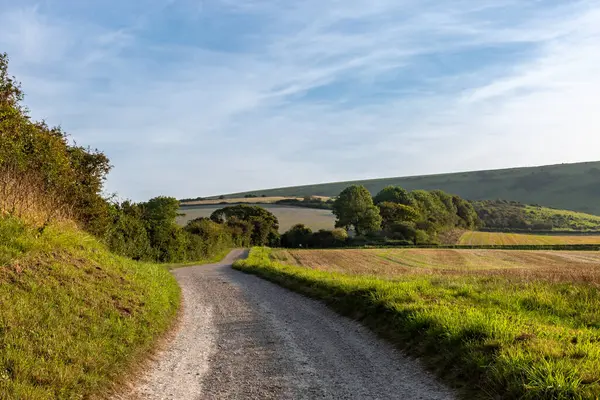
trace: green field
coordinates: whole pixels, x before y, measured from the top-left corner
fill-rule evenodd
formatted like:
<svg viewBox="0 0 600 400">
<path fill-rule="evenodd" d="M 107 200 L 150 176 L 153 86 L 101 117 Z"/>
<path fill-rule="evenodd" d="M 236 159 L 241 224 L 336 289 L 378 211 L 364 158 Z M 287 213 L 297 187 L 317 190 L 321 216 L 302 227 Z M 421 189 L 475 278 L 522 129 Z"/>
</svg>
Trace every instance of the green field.
<svg viewBox="0 0 600 400">
<path fill-rule="evenodd" d="M 335 218 L 330 210 L 314 209 L 302 207 L 295 207 L 267 204 L 248 204 L 251 205 L 256 205 L 264 208 L 270 211 L 278 218 L 280 226 L 279 232 L 284 233 L 296 224 L 303 224 L 315 231 L 322 229 L 330 230 L 334 228 Z M 184 207 L 180 208 L 180 212 L 185 215 L 178 217 L 177 222 L 182 225 L 193 219 L 201 217 L 208 217 L 216 210 L 227 206 L 225 205 L 200 205 L 202 206 Z"/>
<path fill-rule="evenodd" d="M 591 244 L 600 244 L 600 235 L 554 235 L 524 234 L 493 232 L 484 232 L 474 231 L 472 232 L 465 232 L 461 237 L 458 244 L 463 245 L 548 245 Z"/>
<path fill-rule="evenodd" d="M 254 248 L 247 260 L 237 262 L 234 267 L 245 272 L 255 274 L 307 295 L 320 299 L 341 313 L 361 321 L 409 353 L 422 359 L 426 365 L 459 390 L 463 398 L 578 399 L 597 399 L 600 394 L 600 296 L 600 260 L 596 253 L 575 253 L 523 251 L 513 252 L 462 250 L 320 250 L 274 251 L 264 248 Z"/>
<path fill-rule="evenodd" d="M 112 254 L 94 237 L 66 224 L 48 226 L 42 233 L 14 219 L 0 217 L 0 398 L 36 400 L 93 398 L 97 395 L 107 399 L 138 366 L 155 344 L 156 339 L 170 327 L 178 307 L 180 292 L 175 280 L 165 266 L 137 262 Z"/>
<path fill-rule="evenodd" d="M 387 185 L 399 185 L 409 190 L 420 189 L 431 190 L 440 189 L 470 200 L 502 199 L 518 201 L 527 204 L 538 204 L 554 208 L 579 211 L 600 215 L 600 202 L 596 200 L 600 195 L 600 162 L 589 162 L 587 163 L 565 164 L 536 167 L 456 173 L 422 176 L 389 178 L 371 180 L 342 182 L 263 190 L 231 194 L 225 197 L 242 197 L 247 194 L 273 196 L 296 196 L 301 197 L 313 195 L 328 196 L 336 196 L 344 189 L 352 184 L 361 184 L 374 194 Z"/>
</svg>

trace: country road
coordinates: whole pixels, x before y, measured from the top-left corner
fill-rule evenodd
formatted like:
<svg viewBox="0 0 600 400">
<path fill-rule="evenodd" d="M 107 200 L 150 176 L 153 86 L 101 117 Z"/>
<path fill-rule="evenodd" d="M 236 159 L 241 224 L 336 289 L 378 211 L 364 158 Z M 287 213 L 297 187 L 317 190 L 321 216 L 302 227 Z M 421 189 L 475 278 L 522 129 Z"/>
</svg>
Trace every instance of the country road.
<svg viewBox="0 0 600 400">
<path fill-rule="evenodd" d="M 175 400 L 218 399 L 453 399 L 453 393 L 437 381 L 416 362 L 395 351 L 392 347 L 355 322 L 338 315 L 320 303 L 294 293 L 263 280 L 231 269 L 230 264 L 244 253 L 240 249 L 233 252 L 220 264 L 184 268 L 173 271 L 182 288 L 184 307 L 179 328 L 171 342 L 160 352 L 128 399 L 171 399 Z"/>
</svg>

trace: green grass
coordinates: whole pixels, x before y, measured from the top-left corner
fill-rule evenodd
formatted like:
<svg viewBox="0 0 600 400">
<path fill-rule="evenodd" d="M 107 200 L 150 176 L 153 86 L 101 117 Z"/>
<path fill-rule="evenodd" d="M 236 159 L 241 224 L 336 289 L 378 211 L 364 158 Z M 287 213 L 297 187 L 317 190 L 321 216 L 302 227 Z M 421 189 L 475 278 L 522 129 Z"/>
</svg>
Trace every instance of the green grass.
<svg viewBox="0 0 600 400">
<path fill-rule="evenodd" d="M 1 218 L 0 223 L 0 399 L 73 399 L 108 396 L 144 359 L 158 337 L 170 327 L 179 305 L 180 292 L 175 280 L 164 266 L 137 262 L 111 254 L 106 248 L 92 237 L 71 226 L 49 226 L 42 234 L 14 219 Z"/>
<path fill-rule="evenodd" d="M 273 213 L 278 218 L 280 225 L 279 231 L 283 233 L 290 229 L 293 225 L 300 224 L 304 224 L 309 227 L 314 231 L 322 229 L 332 230 L 335 224 L 335 218 L 330 210 L 317 209 L 269 204 L 249 204 L 262 207 Z M 180 225 L 184 225 L 191 220 L 200 217 L 209 217 L 215 210 L 228 206 L 226 205 L 201 205 L 199 206 L 189 206 L 180 208 L 180 213 L 185 215 L 178 217 L 177 221 Z"/>
<path fill-rule="evenodd" d="M 464 397 L 542 399 L 595 399 L 600 395 L 600 295 L 596 284 L 553 283 L 544 280 L 518 279 L 503 276 L 449 275 L 430 273 L 401 275 L 388 279 L 371 276 L 322 271 L 304 267 L 283 265 L 272 260 L 270 248 L 254 248 L 247 260 L 237 262 L 233 268 L 260 276 L 302 293 L 322 300 L 341 313 L 358 319 L 411 354 L 420 357 L 432 369 L 455 386 L 461 388 Z"/>
<path fill-rule="evenodd" d="M 243 197 L 247 194 L 273 196 L 303 197 L 312 195 L 327 196 L 336 196 L 344 189 L 352 184 L 361 184 L 374 194 L 387 185 L 399 185 L 409 190 L 420 189 L 431 190 L 440 189 L 470 200 L 503 199 L 517 201 L 527 204 L 538 204 L 559 209 L 573 210 L 600 215 L 600 203 L 597 199 L 600 194 L 600 162 L 552 165 L 536 167 L 454 173 L 434 175 L 340 182 L 263 190 L 231 194 L 227 198 Z"/>
</svg>

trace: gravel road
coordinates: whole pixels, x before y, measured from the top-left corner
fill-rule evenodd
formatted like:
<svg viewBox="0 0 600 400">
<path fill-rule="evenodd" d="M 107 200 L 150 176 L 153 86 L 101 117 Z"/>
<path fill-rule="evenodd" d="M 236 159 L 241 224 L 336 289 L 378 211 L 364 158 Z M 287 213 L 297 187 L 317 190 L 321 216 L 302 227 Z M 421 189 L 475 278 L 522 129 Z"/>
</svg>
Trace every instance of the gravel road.
<svg viewBox="0 0 600 400">
<path fill-rule="evenodd" d="M 453 393 L 438 382 L 415 361 L 402 355 L 356 322 L 338 315 L 320 303 L 294 293 L 259 278 L 230 269 L 230 264 L 245 253 L 239 250 L 233 252 L 220 264 L 177 269 L 174 273 L 182 288 L 184 305 L 180 327 L 173 339 L 157 357 L 139 384 L 127 398 L 188 400 L 197 399 L 453 399 Z"/>
</svg>

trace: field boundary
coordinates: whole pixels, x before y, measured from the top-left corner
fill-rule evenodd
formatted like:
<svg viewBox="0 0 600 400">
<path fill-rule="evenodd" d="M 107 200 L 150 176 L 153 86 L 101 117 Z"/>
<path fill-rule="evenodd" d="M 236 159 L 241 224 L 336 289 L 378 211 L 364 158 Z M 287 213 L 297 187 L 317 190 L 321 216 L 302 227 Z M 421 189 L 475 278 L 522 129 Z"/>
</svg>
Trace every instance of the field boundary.
<svg viewBox="0 0 600 400">
<path fill-rule="evenodd" d="M 460 249 L 503 250 L 535 250 L 558 251 L 600 251 L 600 244 L 585 244 L 563 245 L 401 245 L 393 244 L 383 244 L 356 246 L 323 247 L 301 248 L 280 247 L 277 249 L 300 250 L 330 250 L 373 249 L 455 249 L 460 250 Z"/>
</svg>

